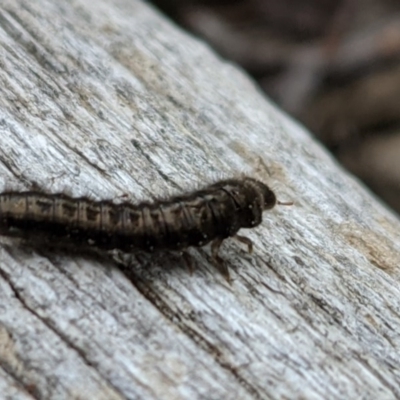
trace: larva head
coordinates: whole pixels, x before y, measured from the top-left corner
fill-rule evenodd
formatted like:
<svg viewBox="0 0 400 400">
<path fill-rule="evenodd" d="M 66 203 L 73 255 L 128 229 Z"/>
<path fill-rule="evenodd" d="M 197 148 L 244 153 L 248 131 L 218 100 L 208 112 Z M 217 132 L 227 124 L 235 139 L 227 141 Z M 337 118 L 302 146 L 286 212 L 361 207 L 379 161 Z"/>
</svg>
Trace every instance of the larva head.
<svg viewBox="0 0 400 400">
<path fill-rule="evenodd" d="M 252 214 L 252 218 L 250 222 L 250 226 L 246 227 L 251 227 L 259 225 L 262 221 L 262 211 L 270 209 L 274 207 L 276 203 L 276 197 L 273 191 L 265 184 L 261 182 L 254 179 L 249 178 L 245 180 L 245 184 L 247 187 L 248 194 L 252 199 L 248 198 L 249 204 L 249 208 Z"/>
<path fill-rule="evenodd" d="M 263 210 L 267 210 L 271 209 L 276 205 L 277 201 L 276 197 L 273 191 L 265 184 L 259 181 L 254 181 L 254 185 L 256 185 L 258 189 L 258 193 L 262 196 L 262 206 Z"/>
<path fill-rule="evenodd" d="M 246 178 L 240 182 L 240 187 L 236 189 L 236 204 L 240 205 L 237 212 L 238 225 L 242 228 L 251 228 L 259 225 L 262 221 L 262 214 L 264 210 L 273 208 L 276 203 L 276 198 L 274 193 L 268 186 L 261 182 L 251 178 Z"/>
</svg>

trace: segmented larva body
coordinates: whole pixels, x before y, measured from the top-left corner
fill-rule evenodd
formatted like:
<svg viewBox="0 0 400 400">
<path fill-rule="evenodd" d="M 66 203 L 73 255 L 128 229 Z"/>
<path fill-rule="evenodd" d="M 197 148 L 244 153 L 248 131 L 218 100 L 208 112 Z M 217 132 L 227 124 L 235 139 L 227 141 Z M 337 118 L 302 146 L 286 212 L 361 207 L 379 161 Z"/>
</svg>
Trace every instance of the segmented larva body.
<svg viewBox="0 0 400 400">
<path fill-rule="evenodd" d="M 225 238 L 235 236 L 251 248 L 251 240 L 236 235 L 240 228 L 253 228 L 261 223 L 263 210 L 272 208 L 276 203 L 275 194 L 263 183 L 251 178 L 244 178 L 240 180 L 233 179 L 220 181 L 200 190 L 165 200 L 148 203 L 132 204 L 128 203 L 116 204 L 109 201 L 93 201 L 87 198 L 74 198 L 61 194 L 46 194 L 34 191 L 22 192 L 7 192 L 0 194 L 0 234 L 27 237 L 44 236 L 49 243 L 66 242 L 85 246 L 90 245 L 105 250 L 118 249 L 125 252 L 163 250 L 184 250 L 191 246 L 203 246 L 213 240 L 213 258 L 217 263 L 223 264 L 218 255 L 218 249 Z M 229 279 L 226 267 L 219 266 L 223 273 Z"/>
</svg>

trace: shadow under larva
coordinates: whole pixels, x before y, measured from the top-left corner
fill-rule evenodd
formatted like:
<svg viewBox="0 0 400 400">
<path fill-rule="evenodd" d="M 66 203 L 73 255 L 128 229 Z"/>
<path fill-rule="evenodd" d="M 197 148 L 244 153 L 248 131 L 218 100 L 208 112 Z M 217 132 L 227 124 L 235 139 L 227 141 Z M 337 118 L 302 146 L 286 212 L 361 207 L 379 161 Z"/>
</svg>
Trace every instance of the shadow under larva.
<svg viewBox="0 0 400 400">
<path fill-rule="evenodd" d="M 253 246 L 251 240 L 236 233 L 242 228 L 253 228 L 261 223 L 263 211 L 273 208 L 277 202 L 275 195 L 267 185 L 250 177 L 239 179 L 231 179 L 219 181 L 202 189 L 165 200 L 135 204 L 125 203 L 115 204 L 110 201 L 93 201 L 85 197 L 75 198 L 62 194 L 47 194 L 37 191 L 15 192 L 5 192 L 0 194 L 0 234 L 27 238 L 42 237 L 50 245 L 55 246 L 59 243 L 67 243 L 76 246 L 89 246 L 106 251 L 116 249 L 124 252 L 131 253 L 139 250 L 149 252 L 161 250 L 175 250 L 182 251 L 188 264 L 192 267 L 191 259 L 186 250 L 189 246 L 200 247 L 211 242 L 212 258 L 215 265 L 225 278 L 230 281 L 229 271 L 218 253 L 222 242 L 229 237 L 233 237 L 247 245 L 250 253 Z"/>
</svg>

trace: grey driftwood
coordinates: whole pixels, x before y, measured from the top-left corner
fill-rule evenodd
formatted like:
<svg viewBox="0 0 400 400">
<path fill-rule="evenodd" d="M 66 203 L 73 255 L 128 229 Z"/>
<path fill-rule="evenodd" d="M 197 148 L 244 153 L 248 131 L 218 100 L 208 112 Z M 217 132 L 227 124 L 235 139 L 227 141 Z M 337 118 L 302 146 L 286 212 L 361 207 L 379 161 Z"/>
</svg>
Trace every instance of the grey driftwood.
<svg viewBox="0 0 400 400">
<path fill-rule="evenodd" d="M 241 70 L 217 57 L 208 47 L 175 26 L 147 4 L 137 0 L 56 1 L 48 0 L 1 0 L 0 5 L 0 190 L 27 190 L 32 189 L 102 199 L 150 200 L 196 188 L 219 178 L 248 174 L 269 183 L 282 201 L 295 201 L 294 206 L 277 207 L 265 214 L 262 226 L 242 233 L 253 240 L 255 247 L 252 255 L 238 242 L 227 239 L 220 252 L 229 267 L 233 283 L 229 285 L 210 263 L 209 249 L 190 250 L 198 267 L 191 276 L 179 254 L 134 255 L 129 270 L 123 271 L 106 258 L 28 248 L 12 238 L 0 237 L 0 391 L 2 399 L 390 399 L 400 398 L 400 221 L 332 160 L 307 132 L 271 104 Z"/>
</svg>

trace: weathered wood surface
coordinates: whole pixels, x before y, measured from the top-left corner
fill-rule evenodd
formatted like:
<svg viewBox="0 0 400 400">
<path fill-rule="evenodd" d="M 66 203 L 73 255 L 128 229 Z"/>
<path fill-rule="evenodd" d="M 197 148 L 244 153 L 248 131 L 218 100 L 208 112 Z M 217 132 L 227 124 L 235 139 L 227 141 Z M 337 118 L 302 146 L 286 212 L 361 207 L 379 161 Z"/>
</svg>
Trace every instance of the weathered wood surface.
<svg viewBox="0 0 400 400">
<path fill-rule="evenodd" d="M 0 189 L 29 189 L 32 185 L 50 193 L 63 192 L 77 196 L 88 195 L 95 199 L 114 198 L 126 194 L 134 201 L 164 196 L 209 182 L 218 177 L 248 173 L 271 184 L 281 200 L 295 200 L 295 206 L 272 209 L 260 227 L 245 233 L 256 245 L 252 256 L 236 241 L 227 241 L 220 252 L 229 265 L 233 281 L 231 287 L 211 266 L 208 248 L 192 252 L 198 266 L 192 277 L 178 254 L 142 255 L 134 260 L 130 274 L 121 272 L 110 260 L 26 248 L 10 238 L 0 238 L 0 390 L 4 399 L 345 399 L 394 399 L 400 397 L 400 222 L 323 151 L 301 128 L 273 107 L 242 72 L 216 57 L 206 46 L 177 29 L 147 5 L 135 0 L 86 1 L 2 0 L 0 4 Z"/>
</svg>

